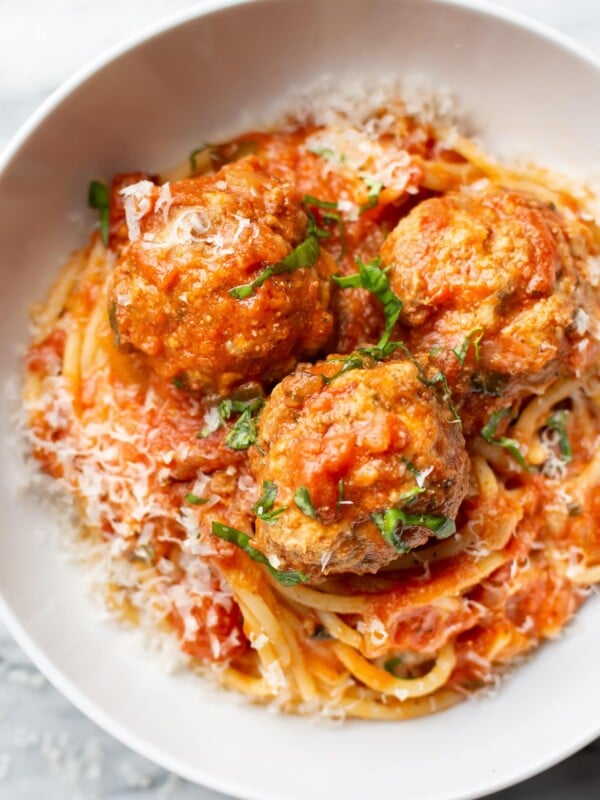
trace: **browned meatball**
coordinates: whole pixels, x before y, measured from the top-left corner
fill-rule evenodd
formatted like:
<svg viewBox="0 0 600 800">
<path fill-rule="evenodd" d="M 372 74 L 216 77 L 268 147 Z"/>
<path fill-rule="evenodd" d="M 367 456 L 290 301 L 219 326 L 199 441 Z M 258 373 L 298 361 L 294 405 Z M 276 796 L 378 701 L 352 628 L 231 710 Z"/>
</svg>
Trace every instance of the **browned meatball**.
<svg viewBox="0 0 600 800">
<path fill-rule="evenodd" d="M 250 455 L 254 473 L 263 488 L 277 493 L 263 520 L 259 501 L 256 533 L 253 543 L 277 568 L 298 570 L 313 579 L 336 572 L 373 573 L 403 552 L 426 542 L 431 535 L 445 537 L 455 530 L 452 522 L 466 491 L 469 465 L 460 426 L 453 422 L 446 406 L 419 379 L 417 370 L 408 360 L 376 364 L 361 355 L 365 367 L 343 371 L 349 362 L 339 358 L 311 365 L 301 365 L 275 388 L 261 413 L 257 446 Z"/>
<path fill-rule="evenodd" d="M 480 403 L 505 405 L 523 390 L 544 386 L 562 374 L 572 374 L 587 367 L 597 352 L 597 343 L 591 336 L 590 316 L 595 314 L 593 295 L 584 277 L 587 246 L 576 224 L 530 195 L 504 188 L 477 192 L 466 191 L 424 201 L 399 223 L 380 249 L 383 264 L 388 267 L 391 287 L 404 303 L 400 321 L 412 328 L 407 337 L 412 351 L 420 356 L 433 351 L 436 363 L 441 364 L 456 395 L 475 405 L 480 401 L 472 393 L 501 399 Z"/>
<path fill-rule="evenodd" d="M 151 366 L 165 379 L 174 379 L 192 389 L 209 389 L 222 394 L 247 381 L 272 382 L 292 370 L 298 359 L 316 355 L 332 331 L 332 317 L 329 311 L 329 275 L 336 270 L 334 261 L 318 247 L 315 237 L 307 237 L 307 219 L 293 185 L 266 175 L 256 158 L 247 158 L 223 168 L 213 176 L 185 180 L 159 188 L 147 181 L 125 189 L 125 213 L 131 241 L 121 254 L 110 288 L 110 318 L 120 344 L 145 354 Z M 252 282 L 272 265 L 280 265 L 300 245 L 297 259 L 240 298 L 229 291 Z"/>
</svg>

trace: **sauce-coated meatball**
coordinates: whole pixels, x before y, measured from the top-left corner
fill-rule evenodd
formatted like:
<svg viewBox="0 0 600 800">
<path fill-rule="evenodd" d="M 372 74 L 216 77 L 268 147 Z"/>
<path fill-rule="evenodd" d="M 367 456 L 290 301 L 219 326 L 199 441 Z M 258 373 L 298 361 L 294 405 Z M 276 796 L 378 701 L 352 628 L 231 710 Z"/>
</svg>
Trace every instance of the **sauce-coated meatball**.
<svg viewBox="0 0 600 800">
<path fill-rule="evenodd" d="M 111 322 L 120 344 L 144 353 L 150 365 L 164 378 L 173 379 L 192 389 L 207 389 L 223 394 L 248 381 L 270 383 L 288 373 L 300 359 L 316 355 L 330 335 L 333 322 L 329 312 L 330 274 L 335 271 L 335 262 L 322 250 L 313 258 L 299 257 L 299 268 L 272 275 L 245 297 L 233 297 L 229 290 L 253 282 L 266 268 L 282 261 L 307 239 L 307 219 L 293 185 L 267 175 L 254 157 L 224 167 L 216 174 L 156 187 L 148 181 L 126 189 L 125 208 L 131 241 L 121 254 L 110 288 L 109 309 Z"/>
<path fill-rule="evenodd" d="M 260 417 L 257 447 L 251 452 L 251 463 L 257 480 L 278 490 L 273 508 L 285 508 L 273 521 L 258 518 L 254 543 L 279 569 L 297 569 L 312 579 L 328 574 L 348 572 L 359 573 L 374 572 L 395 559 L 399 552 L 424 544 L 433 533 L 428 523 L 453 520 L 468 486 L 468 460 L 460 427 L 452 420 L 447 407 L 420 381 L 416 367 L 407 360 L 375 364 L 343 372 L 345 361 L 333 359 L 313 365 L 301 365 L 275 388 Z M 384 513 L 394 508 L 411 517 L 393 524 L 390 518 L 387 524 L 396 529 L 393 543 L 384 537 L 381 528 Z M 451 534 L 454 525 L 445 523 L 443 536 Z"/>
<path fill-rule="evenodd" d="M 466 191 L 424 201 L 396 226 L 381 248 L 382 262 L 387 267 L 392 289 L 403 300 L 402 323 L 409 327 L 408 344 L 414 353 L 421 356 L 433 351 L 438 365 L 442 365 L 455 395 L 472 403 L 480 402 L 472 395 L 487 396 L 482 405 L 492 402 L 505 405 L 524 389 L 543 387 L 560 375 L 573 374 L 587 366 L 597 348 L 588 331 L 589 316 L 593 313 L 592 293 L 585 279 L 586 242 L 578 225 L 528 193 L 498 188 L 476 192 Z M 451 353 L 458 350 L 465 364 Z"/>
</svg>

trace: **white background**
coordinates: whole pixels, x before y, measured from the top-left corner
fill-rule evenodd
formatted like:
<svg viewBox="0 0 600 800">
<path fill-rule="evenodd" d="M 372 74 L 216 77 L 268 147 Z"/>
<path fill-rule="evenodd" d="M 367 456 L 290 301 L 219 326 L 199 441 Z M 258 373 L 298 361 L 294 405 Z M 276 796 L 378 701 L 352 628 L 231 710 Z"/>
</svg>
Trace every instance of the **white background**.
<svg viewBox="0 0 600 800">
<path fill-rule="evenodd" d="M 175 800 L 217 800 L 223 796 L 186 783 L 137 756 L 99 730 L 57 693 L 28 661 L 0 624 L 0 800 Z M 73 72 L 112 45 L 151 23 L 191 5 L 177 0 L 0 0 L 0 149 L 39 103 Z M 539 777 L 494 796 L 494 800 L 587 800 L 600 797 L 600 740 L 577 756 Z M 498 5 L 525 13 L 562 30 L 600 56 L 600 2 L 596 0 L 501 0 Z"/>
</svg>

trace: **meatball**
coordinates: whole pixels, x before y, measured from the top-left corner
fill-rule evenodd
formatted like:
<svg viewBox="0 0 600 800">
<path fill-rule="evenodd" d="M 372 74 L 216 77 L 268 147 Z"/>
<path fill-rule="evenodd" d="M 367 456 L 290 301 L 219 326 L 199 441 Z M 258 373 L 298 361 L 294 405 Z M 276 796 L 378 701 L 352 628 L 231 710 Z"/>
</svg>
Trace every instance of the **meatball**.
<svg viewBox="0 0 600 800">
<path fill-rule="evenodd" d="M 192 389 L 228 394 L 234 387 L 253 381 L 271 383 L 291 371 L 299 359 L 315 356 L 331 334 L 333 322 L 329 309 L 330 277 L 336 265 L 307 232 L 308 221 L 293 185 L 267 175 L 256 158 L 250 157 L 226 166 L 213 176 L 185 180 L 159 187 L 147 181 L 125 188 L 125 212 L 131 241 L 122 251 L 109 288 L 109 315 L 119 345 L 142 353 L 156 373 Z M 248 286 L 241 293 L 230 292 L 240 286 Z"/>
<path fill-rule="evenodd" d="M 437 365 L 442 367 L 458 400 L 467 398 L 473 406 L 480 402 L 473 394 L 488 396 L 483 406 L 493 397 L 504 407 L 521 392 L 544 387 L 561 374 L 572 374 L 588 366 L 598 347 L 589 337 L 587 323 L 593 307 L 593 294 L 583 277 L 587 245 L 576 224 L 533 196 L 519 191 L 497 188 L 476 192 L 466 191 L 424 201 L 397 225 L 380 249 L 383 265 L 388 267 L 391 287 L 404 303 L 400 321 L 411 328 L 407 341 L 414 354 L 423 356 L 433 351 Z"/>
<path fill-rule="evenodd" d="M 257 446 L 251 452 L 251 467 L 263 489 L 272 491 L 269 512 L 261 515 L 261 500 L 257 505 L 256 535 L 252 543 L 279 569 L 300 571 L 310 579 L 334 573 L 373 573 L 407 551 L 426 542 L 436 532 L 441 539 L 454 531 L 453 521 L 467 489 L 469 465 L 462 434 L 445 405 L 420 379 L 416 367 L 407 359 L 377 364 L 361 356 L 364 368 L 346 369 L 349 357 L 338 357 L 313 365 L 302 365 L 275 387 L 259 418 Z"/>
</svg>

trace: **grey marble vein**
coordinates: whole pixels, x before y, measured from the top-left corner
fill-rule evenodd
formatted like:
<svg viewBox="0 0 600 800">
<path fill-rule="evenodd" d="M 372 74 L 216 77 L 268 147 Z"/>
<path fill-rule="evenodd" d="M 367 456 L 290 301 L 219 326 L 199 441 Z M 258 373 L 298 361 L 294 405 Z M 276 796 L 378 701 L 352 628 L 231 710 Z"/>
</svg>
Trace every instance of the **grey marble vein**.
<svg viewBox="0 0 600 800">
<path fill-rule="evenodd" d="M 43 678 L 0 623 L 0 800 L 218 800 L 224 796 L 181 780 L 124 747 L 81 714 Z M 137 29 L 189 5 L 183 0 L 104 0 L 100 3 L 89 0 L 0 0 L 0 149 L 43 99 L 76 69 Z M 600 797 L 600 739 L 565 762 L 520 785 L 493 795 L 493 800 L 593 800 Z M 558 28 L 600 55 L 600 3 L 596 0 L 503 0 L 499 5 L 522 12 Z"/>
</svg>

